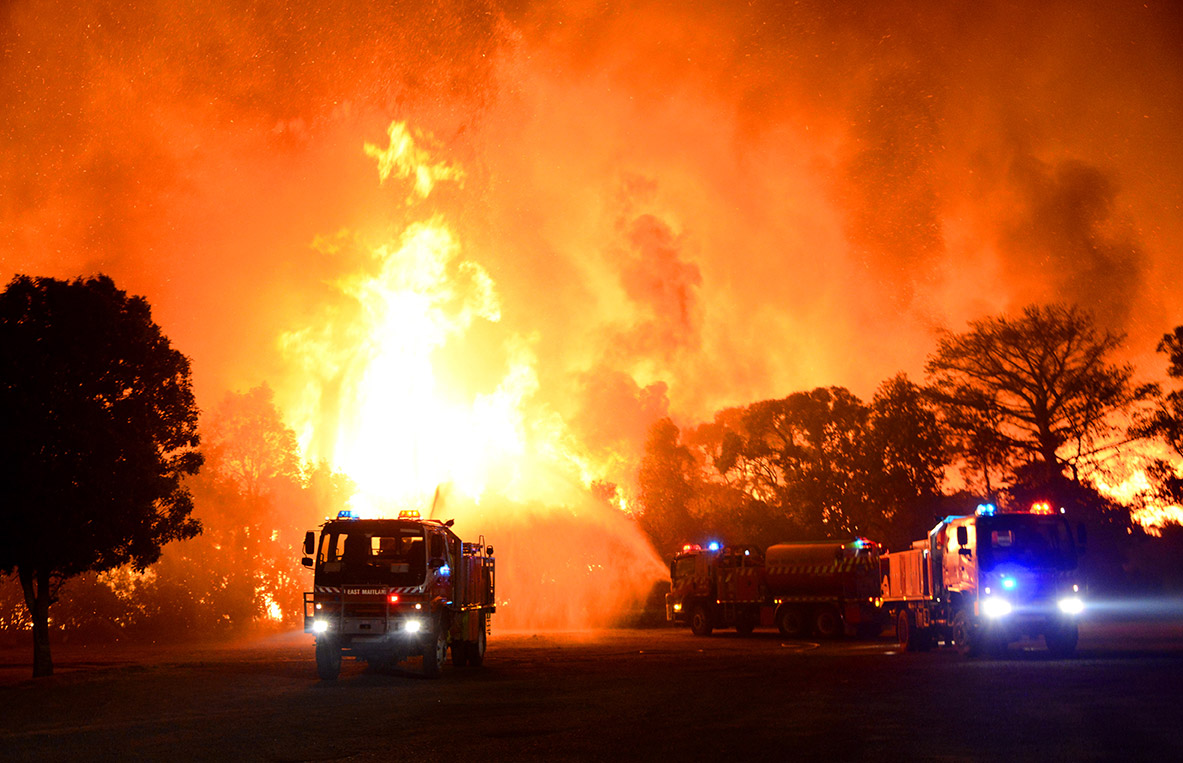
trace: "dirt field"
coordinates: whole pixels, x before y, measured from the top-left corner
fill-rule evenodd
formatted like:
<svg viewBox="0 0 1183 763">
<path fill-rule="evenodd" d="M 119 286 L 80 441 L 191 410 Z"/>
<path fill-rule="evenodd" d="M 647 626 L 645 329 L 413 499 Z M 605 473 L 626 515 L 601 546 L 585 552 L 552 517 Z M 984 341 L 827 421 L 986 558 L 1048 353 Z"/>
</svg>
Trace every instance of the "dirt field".
<svg viewBox="0 0 1183 763">
<path fill-rule="evenodd" d="M 310 636 L 294 634 L 232 646 L 57 648 L 55 677 L 33 681 L 25 650 L 0 650 L 0 759 L 7 760 L 481 760 L 864 760 L 869 759 L 1098 760 L 1183 757 L 1183 624 L 1158 621 L 1085 627 L 1079 657 L 1052 661 L 1039 646 L 1017 647 L 1003 660 L 966 660 L 949 651 L 903 655 L 887 637 L 873 642 L 787 642 L 771 631 L 745 638 L 725 632 L 698 639 L 682 628 L 549 634 L 493 632 L 484 668 L 446 668 L 442 680 L 423 680 L 414 661 L 396 672 L 374 672 L 348 661 L 338 682 L 316 680 Z"/>
</svg>

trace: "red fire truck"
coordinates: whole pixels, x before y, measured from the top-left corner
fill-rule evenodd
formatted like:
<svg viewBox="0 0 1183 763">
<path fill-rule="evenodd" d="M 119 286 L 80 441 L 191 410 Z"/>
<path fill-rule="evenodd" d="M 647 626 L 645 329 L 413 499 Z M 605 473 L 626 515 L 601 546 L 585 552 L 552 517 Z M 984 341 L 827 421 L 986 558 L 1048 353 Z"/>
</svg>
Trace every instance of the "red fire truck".
<svg viewBox="0 0 1183 763">
<path fill-rule="evenodd" d="M 336 519 L 324 522 L 318 540 L 312 531 L 305 534 L 303 566 L 314 568 L 314 590 L 305 594 L 305 632 L 315 634 L 316 669 L 323 680 L 337 679 L 343 657 L 364 659 L 371 663 L 392 664 L 421 654 L 424 674 L 432 678 L 439 675 L 449 647 L 454 666 L 483 664 L 490 616 L 494 611 L 495 563 L 492 546 L 486 546 L 483 535 L 476 544 L 464 542 L 451 530 L 452 522 L 420 518 L 419 511 L 401 511 L 397 519 L 359 519 L 350 511 L 341 511 Z"/>
<path fill-rule="evenodd" d="M 832 540 L 775 544 L 763 552 L 753 546 L 725 546 L 714 541 L 706 546 L 686 545 L 670 564 L 671 590 L 666 599 L 667 620 L 688 623 L 696 635 L 708 635 L 717 627 L 732 627 L 745 635 L 758 626 L 776 627 L 786 636 L 796 638 L 814 634 L 828 639 L 850 634 L 866 637 L 878 634 L 882 626 L 879 596 L 878 544 L 861 537 L 848 540 Z"/>
<path fill-rule="evenodd" d="M 1075 574 L 1078 554 L 1083 551 L 1086 539 L 1084 525 L 1078 525 L 1075 538 L 1063 513 L 1042 500 L 1026 511 L 1002 513 L 992 504 L 981 504 L 972 515 L 946 517 L 910 549 L 881 556 L 883 604 L 895 622 L 900 645 L 907 651 L 926 650 L 939 641 L 955 646 L 964 654 L 1003 653 L 1009 643 L 1025 636 L 1042 637 L 1050 654 L 1063 658 L 1074 654 L 1078 637 L 1077 621 L 1085 607 Z"/>
</svg>

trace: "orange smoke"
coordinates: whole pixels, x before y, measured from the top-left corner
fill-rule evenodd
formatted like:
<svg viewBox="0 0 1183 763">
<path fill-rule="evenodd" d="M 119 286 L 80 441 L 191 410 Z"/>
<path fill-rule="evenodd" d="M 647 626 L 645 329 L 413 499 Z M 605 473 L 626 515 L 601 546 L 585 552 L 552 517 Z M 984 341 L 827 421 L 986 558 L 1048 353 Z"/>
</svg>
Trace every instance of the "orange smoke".
<svg viewBox="0 0 1183 763">
<path fill-rule="evenodd" d="M 490 504 L 583 507 L 585 486 L 597 478 L 619 483 L 627 501 L 648 424 L 667 414 L 680 421 L 709 420 L 718 409 L 823 385 L 844 385 L 863 397 L 900 370 L 919 380 L 935 329 L 1037 301 L 1077 301 L 1130 334 L 1129 355 L 1150 376 L 1163 365 L 1152 351 L 1157 337 L 1183 321 L 1176 285 L 1183 279 L 1183 223 L 1172 200 L 1183 197 L 1183 77 L 1178 4 L 1074 3 L 874 4 L 855 13 L 829 2 L 642 2 L 627 4 L 419 0 L 391 5 L 328 0 L 303 3 L 201 3 L 22 0 L 1 13 L 0 278 L 19 273 L 69 277 L 102 271 L 152 304 L 155 318 L 193 363 L 198 401 L 208 410 L 227 391 L 271 383 L 308 453 L 348 469 L 375 510 L 399 501 L 428 502 L 436 484 L 450 484 L 448 511 L 481 498 L 468 534 L 492 525 Z"/>
</svg>

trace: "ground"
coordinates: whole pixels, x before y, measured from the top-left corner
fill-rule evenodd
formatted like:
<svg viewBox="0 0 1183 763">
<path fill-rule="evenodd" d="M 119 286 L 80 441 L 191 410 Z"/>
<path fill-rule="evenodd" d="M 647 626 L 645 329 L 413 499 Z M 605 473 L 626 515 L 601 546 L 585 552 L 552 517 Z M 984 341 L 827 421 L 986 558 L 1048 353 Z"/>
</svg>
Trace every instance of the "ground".
<svg viewBox="0 0 1183 763">
<path fill-rule="evenodd" d="M 217 646 L 57 646 L 54 677 L 32 680 L 28 650 L 0 650 L 0 758 L 7 760 L 145 759 L 150 760 L 703 760 L 1044 760 L 1183 759 L 1183 622 L 1157 621 L 1092 623 L 1083 627 L 1079 653 L 1073 660 L 1052 660 L 1039 644 L 1015 645 L 1003 659 L 966 659 L 947 649 L 918 655 L 899 652 L 888 634 L 875 641 L 789 642 L 770 630 L 743 637 L 724 631 L 700 639 L 681 627 L 572 633 L 502 633 L 494 625 L 484 668 L 445 668 L 441 680 L 422 679 L 417 661 L 383 673 L 349 661 L 335 683 L 316 680 L 311 637 L 298 633 Z"/>
</svg>

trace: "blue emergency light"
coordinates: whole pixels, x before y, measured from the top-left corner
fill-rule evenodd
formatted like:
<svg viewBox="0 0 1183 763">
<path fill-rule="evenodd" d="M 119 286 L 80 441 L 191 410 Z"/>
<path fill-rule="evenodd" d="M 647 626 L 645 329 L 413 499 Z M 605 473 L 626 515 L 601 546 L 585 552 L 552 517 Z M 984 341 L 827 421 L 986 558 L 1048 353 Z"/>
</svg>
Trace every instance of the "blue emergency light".
<svg viewBox="0 0 1183 763">
<path fill-rule="evenodd" d="M 719 551 L 722 545 L 717 541 L 712 541 L 707 545 L 707 550 L 713 552 Z"/>
<path fill-rule="evenodd" d="M 338 512 L 337 519 L 360 519 L 359 515 L 353 510 L 345 509 L 347 510 L 341 510 Z"/>
<path fill-rule="evenodd" d="M 991 503 L 983 503 L 978 506 L 975 512 L 976 516 L 995 516 L 996 512 L 996 506 Z"/>
</svg>

